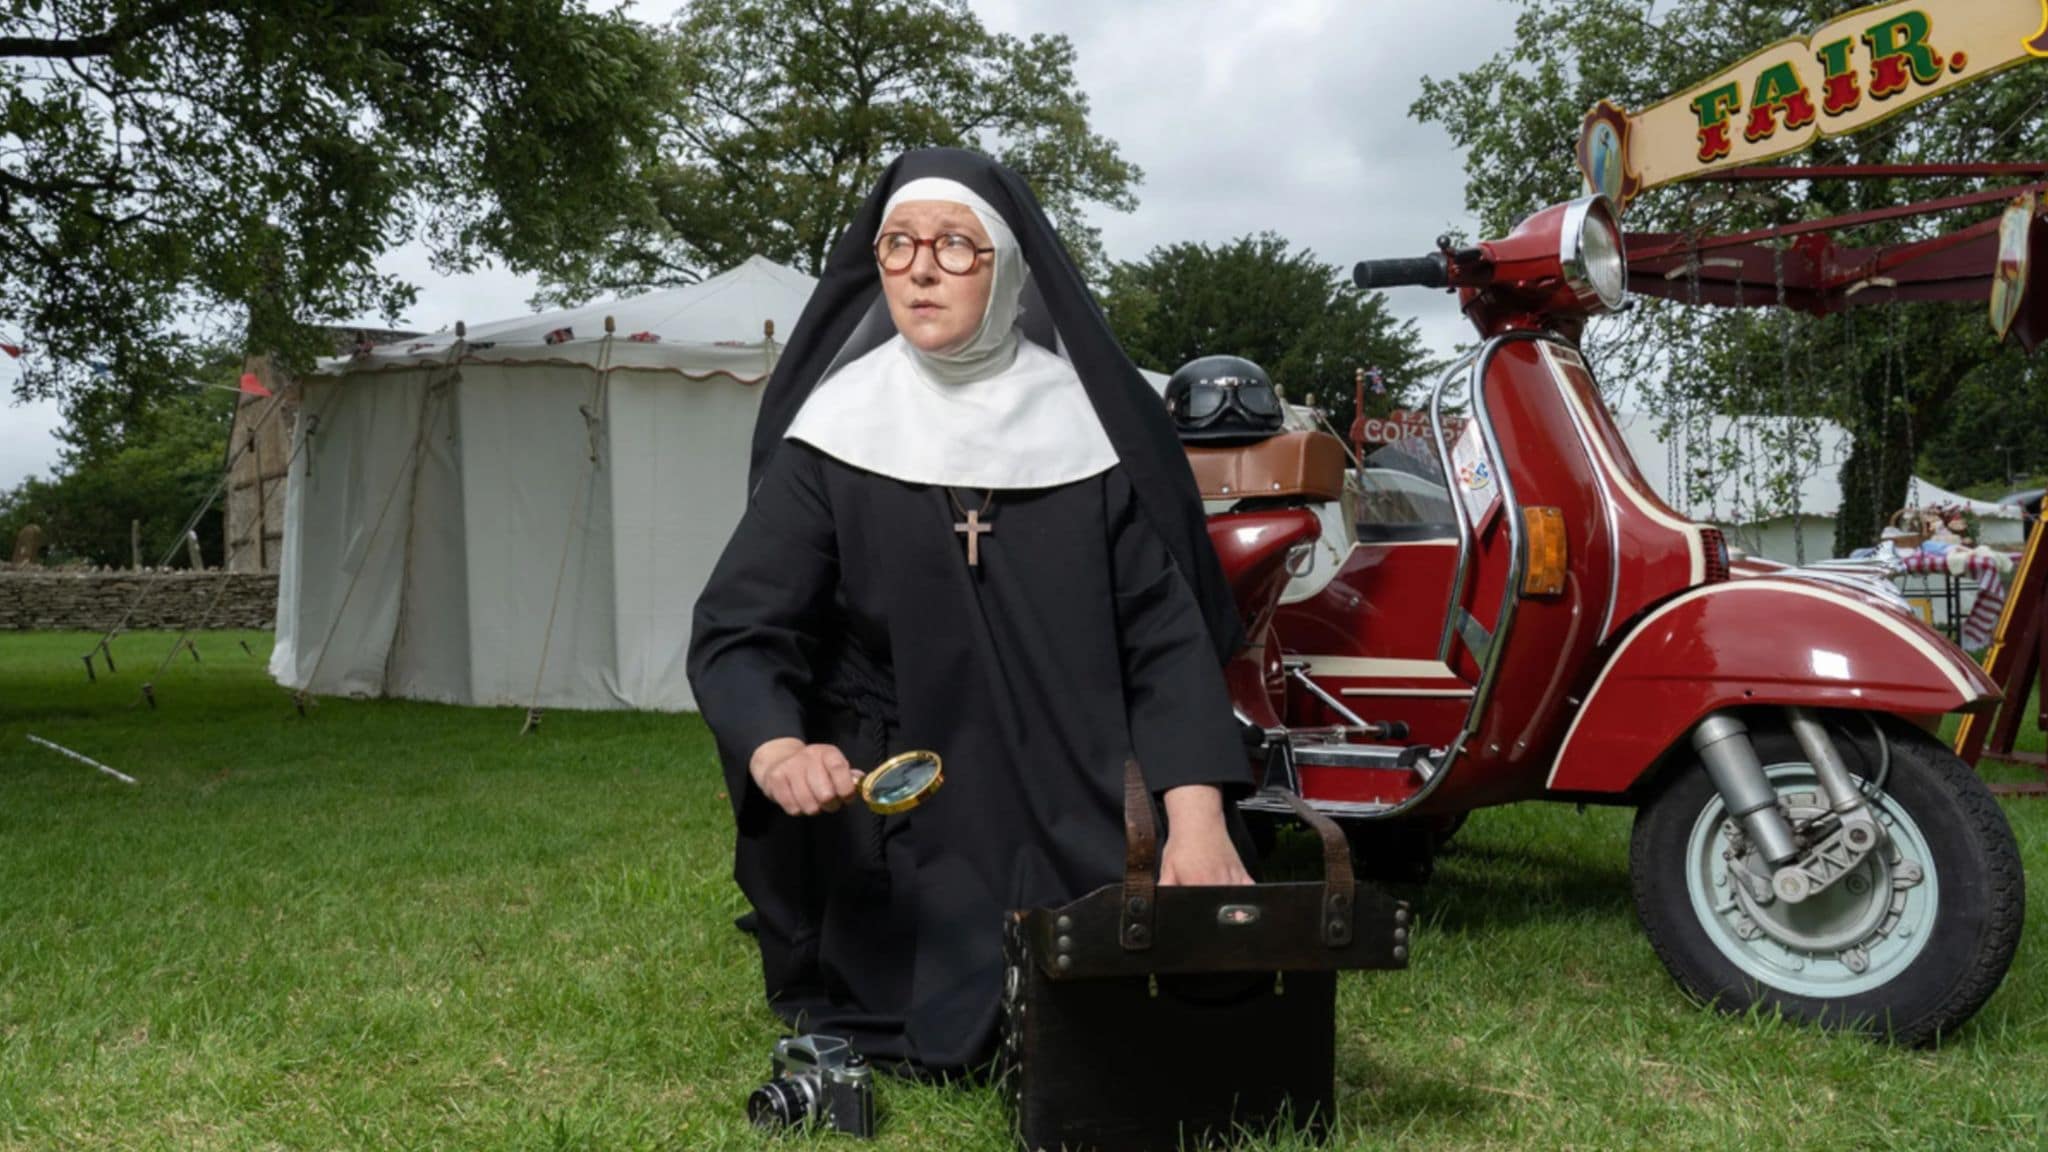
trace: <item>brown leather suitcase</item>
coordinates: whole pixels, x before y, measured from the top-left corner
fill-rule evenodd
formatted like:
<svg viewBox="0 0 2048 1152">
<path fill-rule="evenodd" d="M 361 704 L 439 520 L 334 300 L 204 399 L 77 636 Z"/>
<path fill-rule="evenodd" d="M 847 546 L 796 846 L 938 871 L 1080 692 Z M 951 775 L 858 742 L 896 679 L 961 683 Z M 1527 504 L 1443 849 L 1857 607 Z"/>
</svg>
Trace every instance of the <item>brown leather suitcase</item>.
<svg viewBox="0 0 2048 1152">
<path fill-rule="evenodd" d="M 1126 878 L 1062 907 L 1013 912 L 1007 921 L 1003 1061 L 1019 1146 L 1029 1152 L 1169 1152 L 1286 1126 L 1320 1136 L 1334 1120 L 1334 1017 L 1337 972 L 1406 967 L 1410 926 L 1408 906 L 1354 880 L 1343 833 L 1290 792 L 1283 795 L 1323 841 L 1324 882 L 1260 884 L 1248 887 L 1157 887 L 1157 838 L 1150 799 L 1135 762 L 1126 768 Z"/>
</svg>

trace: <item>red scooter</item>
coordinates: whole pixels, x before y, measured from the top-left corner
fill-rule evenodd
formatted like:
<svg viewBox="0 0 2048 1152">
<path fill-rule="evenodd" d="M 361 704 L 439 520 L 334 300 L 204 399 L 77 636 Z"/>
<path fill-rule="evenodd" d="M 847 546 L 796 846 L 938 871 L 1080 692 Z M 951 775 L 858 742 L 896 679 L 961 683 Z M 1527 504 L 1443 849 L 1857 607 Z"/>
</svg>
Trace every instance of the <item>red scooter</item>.
<svg viewBox="0 0 2048 1152">
<path fill-rule="evenodd" d="M 1999 691 L 1963 652 L 1919 621 L 1877 569 L 1733 570 L 1721 532 L 1678 515 L 1644 482 L 1576 344 L 1588 317 L 1623 306 L 1626 276 L 1619 222 L 1606 200 L 1591 196 L 1535 214 L 1498 242 L 1357 266 L 1358 285 L 1454 288 L 1484 342 L 1448 370 L 1429 397 L 1430 435 L 1355 463 L 1335 435 L 1298 429 L 1242 447 L 1188 447 L 1211 508 L 1210 534 L 1235 589 L 1252 644 L 1228 669 L 1234 703 L 1262 780 L 1287 785 L 1348 827 L 1365 866 L 1425 876 L 1432 853 L 1472 809 L 1530 799 L 1636 806 L 1630 858 L 1635 909 L 1657 952 L 1685 991 L 1728 1012 L 1769 1004 L 1791 1016 L 1922 1043 L 1967 1021 L 2002 981 L 2018 943 L 2024 907 L 2022 870 L 2012 830 L 1976 774 L 1929 733 L 1941 715 L 1995 705 Z M 1253 794 L 1247 814 L 1285 811 L 1276 795 Z"/>
</svg>

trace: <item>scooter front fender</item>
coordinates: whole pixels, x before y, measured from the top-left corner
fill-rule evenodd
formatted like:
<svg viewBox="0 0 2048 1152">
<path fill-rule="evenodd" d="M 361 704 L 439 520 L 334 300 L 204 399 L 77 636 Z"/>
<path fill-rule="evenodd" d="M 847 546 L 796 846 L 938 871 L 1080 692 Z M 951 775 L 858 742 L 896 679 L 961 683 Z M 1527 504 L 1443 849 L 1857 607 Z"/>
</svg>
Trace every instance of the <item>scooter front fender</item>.
<svg viewBox="0 0 2048 1152">
<path fill-rule="evenodd" d="M 1997 704 L 2001 693 L 1977 665 L 1952 642 L 1872 595 L 1792 578 L 1752 578 L 1697 587 L 1654 610 L 1622 638 L 1579 709 L 1560 747 L 1546 785 L 1552 792 L 1617 793 L 1630 789 L 1664 752 L 1708 715 L 1723 708 L 1773 704 L 1885 712 L 1921 716 L 1975 710 Z"/>
</svg>

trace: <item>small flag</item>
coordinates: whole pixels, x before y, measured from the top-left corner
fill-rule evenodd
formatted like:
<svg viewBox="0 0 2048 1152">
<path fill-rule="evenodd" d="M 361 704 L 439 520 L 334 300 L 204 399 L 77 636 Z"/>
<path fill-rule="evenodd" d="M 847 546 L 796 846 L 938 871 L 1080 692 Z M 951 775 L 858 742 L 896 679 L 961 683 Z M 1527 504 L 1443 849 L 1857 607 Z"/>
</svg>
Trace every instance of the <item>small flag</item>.
<svg viewBox="0 0 2048 1152">
<path fill-rule="evenodd" d="M 255 373 L 246 372 L 241 375 L 239 383 L 242 392 L 260 397 L 272 397 L 272 392 L 261 383 Z"/>
<path fill-rule="evenodd" d="M 0 343 L 0 352 L 4 352 L 11 358 L 20 358 L 23 354 L 24 348 L 20 345 L 5 343 Z"/>
<path fill-rule="evenodd" d="M 549 345 L 556 345 L 567 341 L 573 338 L 573 329 L 569 327 L 563 327 L 545 334 L 545 343 Z"/>
<path fill-rule="evenodd" d="M 1372 385 L 1373 392 L 1377 395 L 1384 395 L 1386 390 L 1382 370 L 1376 366 L 1368 371 L 1367 375 Z"/>
<path fill-rule="evenodd" d="M 662 339 L 658 334 L 648 331 L 641 331 L 629 335 L 628 340 L 632 342 L 649 343 L 659 343 Z"/>
</svg>

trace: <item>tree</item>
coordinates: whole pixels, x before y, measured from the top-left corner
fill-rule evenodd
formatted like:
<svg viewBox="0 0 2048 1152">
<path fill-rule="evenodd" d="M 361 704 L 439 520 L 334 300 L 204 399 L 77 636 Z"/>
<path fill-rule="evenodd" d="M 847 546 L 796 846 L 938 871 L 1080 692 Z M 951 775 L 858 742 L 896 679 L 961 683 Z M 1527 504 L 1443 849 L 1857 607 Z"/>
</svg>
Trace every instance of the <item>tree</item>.
<svg viewBox="0 0 2048 1152">
<path fill-rule="evenodd" d="M 587 14 L 578 0 L 407 0 L 339 5 L 320 0 L 18 0 L 0 8 L 0 323 L 20 328 L 30 344 L 21 394 L 70 398 L 119 386 L 131 416 L 145 408 L 150 390 L 190 377 L 205 345 L 223 339 L 298 364 L 323 350 L 315 324 L 374 313 L 393 318 L 412 301 L 413 288 L 374 266 L 386 248 L 423 235 L 445 267 L 468 270 L 489 257 L 526 271 L 601 242 L 624 219 L 649 217 L 647 193 L 635 176 L 654 154 L 659 108 L 673 87 L 663 54 L 645 30 L 621 16 Z"/>
<path fill-rule="evenodd" d="M 1105 311 L 1125 350 L 1140 364 L 1167 373 L 1195 357 L 1214 354 L 1241 355 L 1263 366 L 1292 401 L 1315 395 L 1340 430 L 1347 430 L 1355 413 L 1355 379 L 1358 369 L 1381 368 L 1393 397 L 1409 384 L 1423 381 L 1432 369 L 1413 321 L 1396 321 L 1388 312 L 1382 294 L 1360 292 L 1333 266 L 1318 262 L 1308 250 L 1291 251 L 1287 241 L 1270 231 L 1219 246 L 1185 243 L 1156 248 L 1142 261 L 1116 264 L 1109 275 Z M 1369 405 L 1388 402 L 1368 394 Z"/>
<path fill-rule="evenodd" d="M 1627 390 L 1675 423 L 1710 415 L 1776 414 L 1842 423 L 1855 439 L 1842 473 L 1843 506 L 1837 518 L 1837 550 L 1871 542 L 1886 515 L 1903 501 L 1919 454 L 1941 435 L 1962 382 L 1984 375 L 2016 380 L 2021 362 L 1993 346 L 1981 307 L 1887 304 L 1819 318 L 1646 300 L 1631 316 L 1591 333 L 1610 390 Z M 1500 235 L 1520 214 L 1581 192 L 1572 154 L 1583 112 L 1601 98 L 1639 109 L 1778 40 L 1807 34 L 1844 10 L 1833 0 L 1518 0 L 1515 44 L 1476 68 L 1449 79 L 1427 79 L 1410 115 L 1441 124 L 1466 151 L 1467 202 L 1490 234 Z M 2048 67 L 2024 66 L 1972 84 L 1854 136 L 1821 141 L 1806 154 L 1814 164 L 2036 159 L 2048 150 L 2048 124 L 2037 114 L 2048 99 Z M 1975 183 L 1866 180 L 1759 186 L 1729 197 L 1684 183 L 1650 191 L 1628 209 L 1629 230 L 1725 233 L 1975 190 Z M 1762 471 L 1762 500 L 1796 498 L 1798 435 L 1749 450 L 1717 452 L 1697 470 L 1710 488 L 1731 465 Z M 1842 239 L 1860 246 L 1896 242 L 1962 226 L 1988 213 L 1869 227 Z"/>
<path fill-rule="evenodd" d="M 1099 262 L 1099 240 L 1081 214 L 1093 202 L 1128 212 L 1141 172 L 1088 125 L 1088 100 L 1075 84 L 1073 45 L 1063 36 L 1039 34 L 1023 39 L 989 32 L 962 0 L 693 0 L 666 40 L 683 86 L 683 99 L 666 126 L 662 164 L 650 176 L 659 216 L 554 268 L 560 299 L 693 281 L 704 268 L 724 268 L 758 253 L 817 275 L 832 244 L 888 161 L 905 149 L 960 145 L 988 153 L 1025 175 L 1084 267 Z"/>
<path fill-rule="evenodd" d="M 224 461 L 236 403 L 227 391 L 190 389 L 148 401 L 114 438 L 82 447 L 75 439 L 64 452 L 53 478 L 32 478 L 0 496 L 0 538 L 10 546 L 21 528 L 34 523 L 42 528 L 47 561 L 126 566 L 131 554 L 131 521 L 140 521 L 144 563 L 153 564 L 178 547 L 187 520 L 215 489 Z M 207 564 L 220 565 L 225 557 L 222 503 L 217 501 L 195 526 Z M 234 379 L 235 368 L 211 373 L 218 379 Z M 178 548 L 172 563 L 182 563 L 183 550 Z"/>
</svg>

